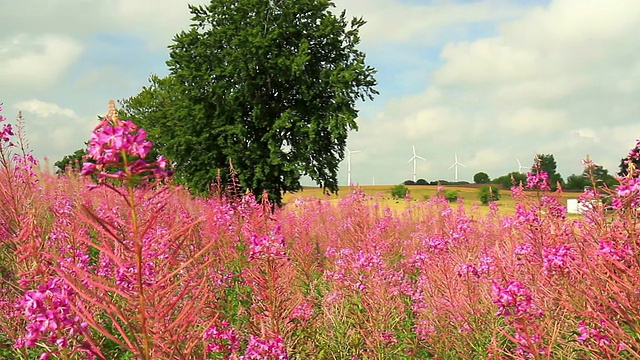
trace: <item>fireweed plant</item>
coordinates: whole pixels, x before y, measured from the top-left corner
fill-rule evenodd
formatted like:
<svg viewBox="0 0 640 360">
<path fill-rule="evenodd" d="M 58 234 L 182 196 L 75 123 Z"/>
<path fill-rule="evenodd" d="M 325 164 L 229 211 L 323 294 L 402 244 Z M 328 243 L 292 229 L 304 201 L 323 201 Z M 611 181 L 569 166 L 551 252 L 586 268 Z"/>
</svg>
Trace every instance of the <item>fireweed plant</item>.
<svg viewBox="0 0 640 360">
<path fill-rule="evenodd" d="M 88 160 L 80 177 L 72 173 L 58 177 L 38 170 L 24 143 L 22 119 L 13 127 L 3 123 L 0 153 L 0 358 L 13 359 L 479 359 L 640 359 L 640 252 L 638 241 L 639 171 L 633 167 L 614 190 L 593 181 L 592 187 L 580 196 L 583 215 L 567 215 L 561 190 L 551 193 L 547 175 L 534 169 L 524 184 L 515 184 L 510 191 L 516 202 L 515 213 L 503 213 L 497 203 L 491 203 L 485 215 L 461 200 L 452 205 L 442 194 L 425 201 L 408 201 L 404 212 L 394 212 L 357 188 L 336 203 L 316 198 L 297 198 L 275 211 L 265 195 L 259 203 L 251 194 L 243 197 L 215 196 L 197 199 L 170 183 L 164 158 L 149 161 L 150 144 L 143 129 L 117 117 L 114 106 L 90 136 Z M 593 170 L 595 165 L 587 158 L 584 169 Z M 628 158 L 639 159 L 640 155 L 632 151 Z"/>
</svg>

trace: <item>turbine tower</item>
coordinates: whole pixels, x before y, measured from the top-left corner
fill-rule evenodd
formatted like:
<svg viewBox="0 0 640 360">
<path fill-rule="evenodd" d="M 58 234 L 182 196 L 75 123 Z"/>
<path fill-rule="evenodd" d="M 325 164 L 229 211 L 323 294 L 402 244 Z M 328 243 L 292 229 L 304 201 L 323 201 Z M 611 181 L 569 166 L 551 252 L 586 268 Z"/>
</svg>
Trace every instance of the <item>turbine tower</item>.
<svg viewBox="0 0 640 360">
<path fill-rule="evenodd" d="M 350 151 L 348 147 L 345 147 L 345 148 L 347 152 L 347 160 L 348 180 L 348 186 L 350 186 L 352 185 L 351 180 L 351 154 L 362 152 L 358 150 Z"/>
<path fill-rule="evenodd" d="M 458 166 L 467 167 L 463 164 L 458 162 L 457 154 L 455 154 L 455 162 L 449 168 L 449 170 L 453 168 L 454 168 L 454 172 L 455 182 L 459 181 L 458 180 Z"/>
<path fill-rule="evenodd" d="M 413 161 L 413 179 L 414 183 L 416 181 L 417 159 L 420 159 L 426 162 L 426 159 L 422 157 L 417 155 L 415 150 L 415 146 L 413 145 L 412 144 L 413 152 L 413 157 L 407 162 L 409 163 Z"/>
<path fill-rule="evenodd" d="M 518 172 L 522 173 L 522 168 L 527 169 L 527 167 L 522 165 L 520 161 L 518 160 L 520 159 L 516 159 L 516 160 L 518 164 Z"/>
</svg>

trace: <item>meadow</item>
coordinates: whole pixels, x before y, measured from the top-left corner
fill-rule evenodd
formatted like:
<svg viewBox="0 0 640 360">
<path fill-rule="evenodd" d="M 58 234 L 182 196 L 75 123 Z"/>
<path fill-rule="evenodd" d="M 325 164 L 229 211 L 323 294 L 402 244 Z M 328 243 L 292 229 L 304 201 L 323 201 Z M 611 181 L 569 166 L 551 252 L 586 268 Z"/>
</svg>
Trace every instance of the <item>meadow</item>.
<svg viewBox="0 0 640 360">
<path fill-rule="evenodd" d="M 464 201 L 467 206 L 471 206 L 478 205 L 475 210 L 479 213 L 486 214 L 491 210 L 488 206 L 482 206 L 479 197 L 479 185 L 445 185 L 441 186 L 433 185 L 410 185 L 406 186 L 410 192 L 409 201 L 402 199 L 394 199 L 391 195 L 391 189 L 394 185 L 357 185 L 353 186 L 341 186 L 337 194 L 323 194 L 322 188 L 314 187 L 304 187 L 303 190 L 297 193 L 286 193 L 283 199 L 286 204 L 300 198 L 313 197 L 329 201 L 331 203 L 338 203 L 340 199 L 357 189 L 369 197 L 371 204 L 376 203 L 377 206 L 388 207 L 392 210 L 397 211 L 403 211 L 410 205 L 420 201 L 428 200 L 441 194 L 441 192 L 449 190 L 454 191 L 458 194 L 458 198 Z M 503 189 L 498 185 L 502 195 L 501 199 L 494 205 L 499 207 L 500 213 L 509 214 L 515 213 L 516 209 L 516 200 L 510 196 L 510 189 Z M 565 204 L 567 199 L 578 199 L 582 193 L 576 192 L 560 192 L 555 195 L 559 201 Z M 574 214 L 567 214 L 571 217 L 579 217 Z"/>
<path fill-rule="evenodd" d="M 377 189 L 353 187 L 334 198 L 319 197 L 309 189 L 286 199 L 285 207 L 274 210 L 267 200 L 257 201 L 253 196 L 197 198 L 169 182 L 164 159 L 145 160 L 151 145 L 135 125 L 115 118 L 94 130 L 88 148 L 94 163 L 84 165 L 82 173 L 58 176 L 37 171 L 36 161 L 20 146 L 20 132 L 4 126 L 0 156 L 0 356 L 4 359 L 512 359 L 640 359 L 640 250 L 638 246 L 637 213 L 640 189 L 632 172 L 617 188 L 581 193 L 580 201 L 595 204 L 582 216 L 567 217 L 564 194 L 549 192 L 545 173 L 529 174 L 528 184 L 513 187 L 500 202 L 480 207 L 469 189 L 468 198 L 451 204 L 434 191 L 427 200 L 419 193 L 433 188 L 412 189 L 420 201 L 384 199 Z"/>
</svg>

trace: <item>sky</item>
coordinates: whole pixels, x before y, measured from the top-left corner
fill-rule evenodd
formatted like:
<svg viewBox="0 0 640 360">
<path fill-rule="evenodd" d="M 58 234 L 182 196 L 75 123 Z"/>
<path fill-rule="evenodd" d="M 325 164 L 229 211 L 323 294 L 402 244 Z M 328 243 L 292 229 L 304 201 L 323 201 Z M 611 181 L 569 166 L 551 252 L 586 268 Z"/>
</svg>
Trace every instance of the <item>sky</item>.
<svg viewBox="0 0 640 360">
<path fill-rule="evenodd" d="M 467 167 L 458 167 L 459 180 L 472 181 L 475 173 L 486 172 L 492 179 L 519 169 L 519 163 L 529 168 L 536 154 L 553 154 L 562 176 L 582 173 L 581 161 L 586 155 L 615 174 L 620 161 L 640 136 L 640 10 L 640 0 L 334 0 L 337 12 L 345 8 L 349 16 L 363 17 L 368 23 L 362 28 L 360 49 L 366 53 L 368 63 L 377 69 L 378 95 L 374 101 L 359 103 L 358 131 L 350 134 L 347 147 L 355 152 L 351 156 L 351 181 L 356 184 L 396 184 L 413 177 L 412 145 L 423 159 L 417 162 L 417 179 L 454 181 L 454 158 Z M 12 121 L 22 110 L 30 146 L 36 157 L 54 162 L 82 147 L 97 122 L 97 116 L 106 114 L 109 99 L 119 100 L 137 95 L 152 74 L 167 75 L 168 46 L 175 34 L 189 27 L 190 19 L 187 4 L 204 4 L 206 0 L 0 0 L 0 102 L 4 103 L 2 114 Z M 339 172 L 339 184 L 348 185 L 346 159 Z"/>
</svg>

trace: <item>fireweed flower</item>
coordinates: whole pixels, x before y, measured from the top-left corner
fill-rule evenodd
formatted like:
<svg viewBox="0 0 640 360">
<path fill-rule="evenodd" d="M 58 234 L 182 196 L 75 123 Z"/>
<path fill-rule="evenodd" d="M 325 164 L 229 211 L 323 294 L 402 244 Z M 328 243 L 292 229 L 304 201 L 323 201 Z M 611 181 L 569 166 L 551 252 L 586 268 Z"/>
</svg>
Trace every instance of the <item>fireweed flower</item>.
<svg viewBox="0 0 640 360">
<path fill-rule="evenodd" d="M 313 305 L 306 301 L 302 301 L 294 308 L 291 314 L 291 318 L 299 321 L 303 325 L 307 323 L 312 317 L 314 312 Z"/>
<path fill-rule="evenodd" d="M 516 354 L 519 355 L 519 358 L 534 358 L 534 354 L 542 355 L 546 354 L 546 350 L 540 334 L 526 335 L 516 329 L 513 336 L 517 345 Z"/>
<path fill-rule="evenodd" d="M 611 344 L 611 339 L 608 331 L 603 321 L 599 327 L 595 328 L 589 327 L 583 319 L 578 324 L 577 331 L 578 329 L 579 336 L 577 337 L 577 341 L 582 342 L 586 342 L 590 340 L 594 342 L 598 347 L 605 347 Z"/>
<path fill-rule="evenodd" d="M 550 196 L 543 196 L 540 200 L 540 206 L 545 209 L 547 209 L 549 215 L 555 218 L 564 219 L 566 215 L 566 207 L 560 203 L 556 197 Z"/>
<path fill-rule="evenodd" d="M 244 355 L 239 358 L 243 360 L 258 359 L 267 359 L 288 360 L 289 358 L 282 338 L 278 336 L 274 339 L 262 339 L 251 335 Z"/>
<path fill-rule="evenodd" d="M 252 232 L 249 246 L 250 250 L 249 260 L 266 259 L 288 259 L 285 249 L 285 238 L 280 232 L 280 225 L 269 235 L 260 235 Z"/>
<path fill-rule="evenodd" d="M 533 297 L 530 291 L 520 281 L 509 281 L 504 285 L 499 284 L 495 279 L 492 286 L 493 294 L 493 301 L 498 307 L 497 316 L 501 316 L 508 317 L 512 316 L 519 317 L 535 316 L 540 315 L 540 310 L 533 303 Z"/>
<path fill-rule="evenodd" d="M 74 291 L 60 278 L 53 278 L 47 284 L 38 286 L 36 290 L 28 290 L 16 305 L 22 311 L 27 323 L 25 335 L 17 340 L 13 347 L 19 348 L 24 347 L 34 347 L 39 342 L 47 342 L 55 345 L 60 349 L 69 347 L 69 339 L 81 336 L 89 325 L 73 314 L 70 303 Z M 48 352 L 41 355 L 45 358 L 49 356 Z"/>
<path fill-rule="evenodd" d="M 633 250 L 630 244 L 619 244 L 611 240 L 603 238 L 599 240 L 599 248 L 596 252 L 598 255 L 611 260 L 620 261 L 633 257 Z"/>
<path fill-rule="evenodd" d="M 223 353 L 226 355 L 237 352 L 240 348 L 240 341 L 237 333 L 230 325 L 227 321 L 222 321 L 219 327 L 216 326 L 212 326 L 205 331 L 204 336 L 204 340 L 212 340 L 207 346 L 205 351 L 209 352 L 216 352 Z"/>
<path fill-rule="evenodd" d="M 456 267 L 455 272 L 458 277 L 467 278 L 471 276 L 478 278 L 480 277 L 480 273 L 478 269 L 474 264 L 464 263 L 460 264 Z"/>
<path fill-rule="evenodd" d="M 98 179 L 102 180 L 106 178 L 125 179 L 133 176 L 139 178 L 152 178 L 162 179 L 170 174 L 166 171 L 167 161 L 162 155 L 154 162 L 148 162 L 144 160 L 151 150 L 152 143 L 146 139 L 147 135 L 146 131 L 130 121 L 118 119 L 113 102 L 110 102 L 110 112 L 91 134 L 87 149 L 88 154 L 86 159 L 91 161 L 84 162 L 81 173 L 83 175 L 91 175 L 97 173 Z M 114 172 L 106 171 L 109 166 L 115 167 L 121 170 Z"/>
<path fill-rule="evenodd" d="M 560 273 L 565 273 L 568 269 L 568 264 L 575 259 L 573 250 L 570 246 L 566 245 L 559 246 L 549 247 L 542 249 L 543 265 L 543 270 L 545 274 Z"/>
<path fill-rule="evenodd" d="M 527 172 L 527 188 L 532 189 L 538 189 L 542 191 L 549 191 L 550 189 L 548 174 L 543 171 L 539 171 L 535 172 Z"/>
<path fill-rule="evenodd" d="M 14 135 L 13 131 L 12 126 L 11 124 L 3 124 L 2 128 L 0 132 L 0 138 L 3 142 L 8 143 L 9 147 L 14 145 L 10 142 L 10 137 Z M 5 117 L 0 114 L 0 122 L 6 121 L 6 117 Z M 0 103 L 0 113 L 2 110 L 2 103 Z"/>
</svg>

